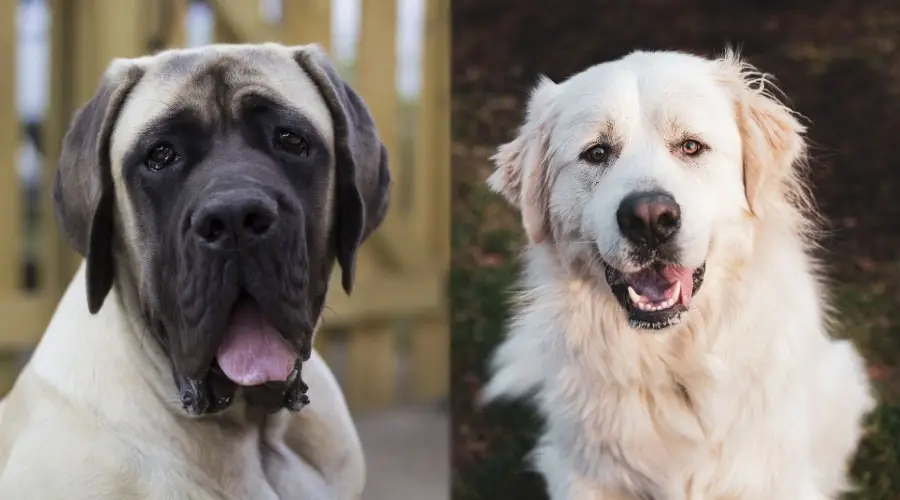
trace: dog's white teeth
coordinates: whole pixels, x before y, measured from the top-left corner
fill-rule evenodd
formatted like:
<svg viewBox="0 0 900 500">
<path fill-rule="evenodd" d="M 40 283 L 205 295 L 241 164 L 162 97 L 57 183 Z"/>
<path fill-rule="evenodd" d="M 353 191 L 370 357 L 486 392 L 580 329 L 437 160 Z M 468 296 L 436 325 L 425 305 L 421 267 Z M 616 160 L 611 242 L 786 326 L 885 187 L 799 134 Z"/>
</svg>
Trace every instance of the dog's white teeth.
<svg viewBox="0 0 900 500">
<path fill-rule="evenodd" d="M 637 304 L 641 304 L 643 302 L 647 302 L 647 299 L 642 296 L 635 291 L 630 285 L 627 290 L 629 296 L 633 303 Z"/>
<path fill-rule="evenodd" d="M 672 307 L 680 300 L 681 290 L 681 286 L 680 282 L 676 282 L 671 291 L 670 298 L 662 302 L 656 303 L 651 302 L 648 298 L 637 293 L 632 287 L 628 286 L 628 295 L 635 307 L 643 311 L 657 311 L 667 309 Z"/>
<path fill-rule="evenodd" d="M 671 303 L 673 305 L 680 299 L 681 293 L 681 281 L 676 281 L 672 291 L 670 299 L 666 301 Z"/>
</svg>

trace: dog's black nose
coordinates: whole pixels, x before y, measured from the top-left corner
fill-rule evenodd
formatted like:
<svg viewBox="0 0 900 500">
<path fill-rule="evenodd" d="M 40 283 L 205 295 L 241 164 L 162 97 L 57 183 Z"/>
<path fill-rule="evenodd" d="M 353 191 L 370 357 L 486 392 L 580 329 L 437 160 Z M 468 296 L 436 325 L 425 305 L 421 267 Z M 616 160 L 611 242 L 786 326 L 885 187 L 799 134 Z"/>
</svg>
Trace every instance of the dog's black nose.
<svg viewBox="0 0 900 500">
<path fill-rule="evenodd" d="M 680 207 L 673 197 L 667 193 L 656 191 L 633 193 L 625 197 L 621 202 L 616 214 L 617 222 L 621 232 L 628 240 L 639 245 L 652 246 L 665 242 L 675 234 L 680 226 L 681 218 Z"/>
<path fill-rule="evenodd" d="M 274 199 L 260 192 L 248 190 L 242 190 L 215 194 L 200 207 L 191 219 L 192 230 L 202 244 L 219 249 L 228 249 L 253 243 L 265 237 L 276 223 L 278 215 L 278 208 Z"/>
</svg>

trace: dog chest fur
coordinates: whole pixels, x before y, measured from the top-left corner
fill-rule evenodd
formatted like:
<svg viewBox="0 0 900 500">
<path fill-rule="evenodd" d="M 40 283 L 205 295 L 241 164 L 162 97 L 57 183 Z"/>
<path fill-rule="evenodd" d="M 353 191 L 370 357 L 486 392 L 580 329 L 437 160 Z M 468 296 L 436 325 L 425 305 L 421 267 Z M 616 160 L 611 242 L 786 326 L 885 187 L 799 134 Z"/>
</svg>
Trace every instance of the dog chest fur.
<svg viewBox="0 0 900 500">
<path fill-rule="evenodd" d="M 719 295 L 716 311 L 704 307 L 677 331 L 654 334 L 625 328 L 616 301 L 592 285 L 565 272 L 545 245 L 526 251 L 523 290 L 509 335 L 493 358 L 495 374 L 485 391 L 486 398 L 534 396 L 547 427 L 534 456 L 536 466 L 546 475 L 553 498 L 608 498 L 576 495 L 603 490 L 613 498 L 696 499 L 754 499 L 825 498 L 816 492 L 841 489 L 845 460 L 858 438 L 858 408 L 872 405 L 860 358 L 847 343 L 830 341 L 825 334 L 818 299 L 816 280 L 797 281 L 797 275 L 783 270 L 810 264 L 796 245 L 766 245 L 767 238 L 760 238 L 756 252 L 738 281 L 712 279 L 704 293 Z M 842 384 L 849 411 L 839 414 L 817 409 L 813 399 L 832 390 L 827 384 Z M 782 296 L 765 293 L 773 289 L 791 290 Z M 772 315 L 772 311 L 789 311 L 789 315 Z"/>
</svg>

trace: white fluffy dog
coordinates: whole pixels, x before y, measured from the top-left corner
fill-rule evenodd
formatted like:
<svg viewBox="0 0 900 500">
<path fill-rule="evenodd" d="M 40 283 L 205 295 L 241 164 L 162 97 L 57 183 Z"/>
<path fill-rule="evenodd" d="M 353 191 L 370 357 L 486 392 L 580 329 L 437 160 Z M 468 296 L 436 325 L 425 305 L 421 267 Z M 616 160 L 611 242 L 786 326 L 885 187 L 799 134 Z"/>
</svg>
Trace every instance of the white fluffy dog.
<svg viewBox="0 0 900 500">
<path fill-rule="evenodd" d="M 676 52 L 635 52 L 621 59 L 594 66 L 558 84 L 543 78 L 532 94 L 520 136 L 499 148 L 489 185 L 520 210 L 529 241 L 524 257 L 523 289 L 507 338 L 492 358 L 493 375 L 484 392 L 485 400 L 526 396 L 534 399 L 547 424 L 533 457 L 553 499 L 756 500 L 831 500 L 848 487 L 847 467 L 861 437 L 861 419 L 874 405 L 863 361 L 850 343 L 831 339 L 825 290 L 811 256 L 813 215 L 801 173 L 805 153 L 804 126 L 765 87 L 765 78 L 731 52 L 716 61 Z"/>
</svg>

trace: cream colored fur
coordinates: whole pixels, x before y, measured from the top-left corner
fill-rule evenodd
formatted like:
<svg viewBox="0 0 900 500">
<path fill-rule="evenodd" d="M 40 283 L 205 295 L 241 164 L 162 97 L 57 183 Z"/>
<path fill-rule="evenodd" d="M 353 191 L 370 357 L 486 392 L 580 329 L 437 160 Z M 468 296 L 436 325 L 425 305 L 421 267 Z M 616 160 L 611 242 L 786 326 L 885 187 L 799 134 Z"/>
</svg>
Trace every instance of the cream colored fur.
<svg viewBox="0 0 900 500">
<path fill-rule="evenodd" d="M 524 270 L 508 336 L 492 358 L 493 376 L 484 390 L 484 401 L 522 397 L 534 402 L 547 423 L 532 458 L 553 500 L 834 500 L 848 485 L 846 468 L 861 436 L 861 420 L 873 403 L 862 359 L 850 343 L 830 338 L 827 294 L 810 253 L 812 218 L 802 181 L 803 127 L 766 89 L 763 77 L 731 53 L 715 61 L 675 52 L 637 52 L 617 61 L 597 65 L 559 84 L 544 79 L 536 86 L 520 136 L 499 149 L 491 185 L 521 211 L 530 242 L 523 255 Z M 706 278 L 683 322 L 661 332 L 630 329 L 623 311 L 604 280 L 601 261 L 627 267 L 612 210 L 626 192 L 649 183 L 672 192 L 682 207 L 683 220 L 679 244 L 689 267 L 706 262 Z M 599 172 L 576 161 L 582 146 L 599 135 L 614 135 L 623 147 L 615 162 Z M 688 130 L 710 145 L 709 153 L 690 165 L 670 152 L 666 142 Z"/>
<path fill-rule="evenodd" d="M 9 394 L 0 403 L 0 499 L 137 500 L 358 500 L 366 479 L 362 447 L 340 386 L 322 358 L 316 352 L 303 366 L 303 379 L 309 386 L 310 404 L 294 415 L 286 410 L 264 417 L 247 410 L 240 397 L 224 412 L 198 418 L 188 418 L 178 398 L 170 360 L 140 323 L 136 293 L 145 283 L 140 266 L 153 245 L 139 237 L 134 204 L 123 185 L 122 157 L 148 121 L 161 115 L 170 105 L 156 96 L 178 94 L 185 103 L 206 99 L 206 89 L 188 86 L 189 75 L 158 74 L 173 52 L 163 52 L 154 56 L 113 61 L 106 78 L 117 79 L 130 66 L 139 65 L 147 73 L 124 109 L 112 136 L 112 173 L 116 193 L 117 283 L 96 316 L 88 312 L 84 263 L 73 278 L 35 352 Z M 270 44 L 271 59 L 256 64 L 267 84 L 304 111 L 330 142 L 334 135 L 328 108 L 307 75 L 290 59 L 290 49 Z M 203 56 L 212 62 L 223 53 L 236 58 L 249 57 L 243 46 L 215 45 L 182 51 Z M 324 224 L 330 225 L 332 215 L 326 212 Z"/>
<path fill-rule="evenodd" d="M 294 416 L 285 410 L 264 419 L 250 419 L 239 399 L 223 414 L 197 419 L 186 418 L 173 387 L 169 363 L 149 336 L 143 336 L 131 319 L 122 313 L 121 298 L 113 293 L 96 316 L 87 311 L 83 264 L 63 297 L 35 353 L 0 408 L 0 499 L 115 499 L 119 500 L 184 499 L 272 500 L 297 499 L 352 499 L 360 496 L 365 474 L 361 445 L 340 388 L 324 361 L 316 352 L 304 366 L 303 377 L 310 387 L 309 394 L 312 403 Z"/>
</svg>

